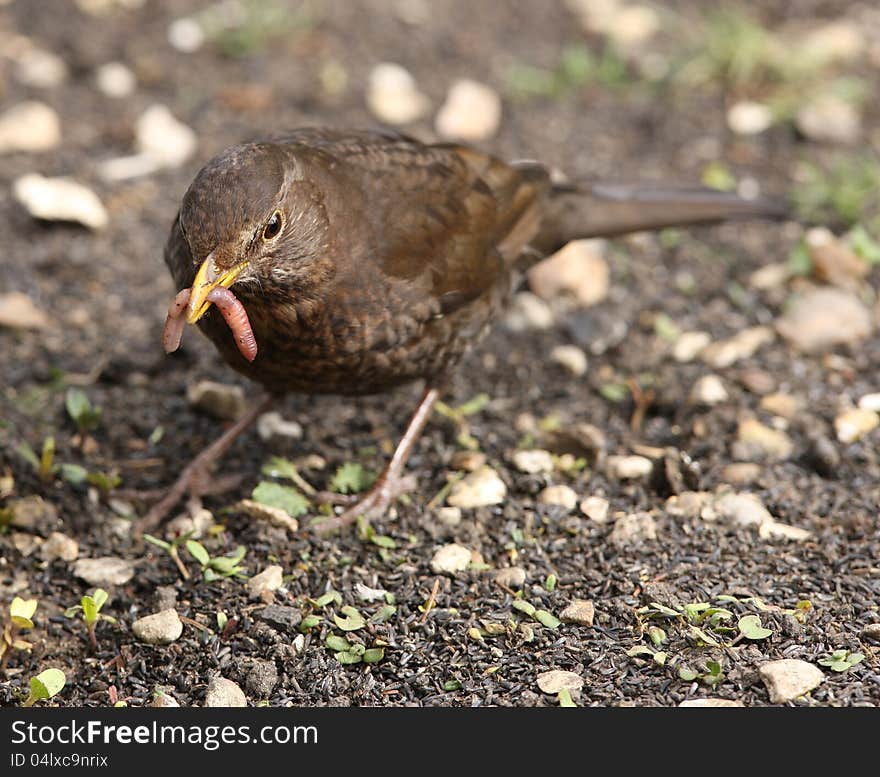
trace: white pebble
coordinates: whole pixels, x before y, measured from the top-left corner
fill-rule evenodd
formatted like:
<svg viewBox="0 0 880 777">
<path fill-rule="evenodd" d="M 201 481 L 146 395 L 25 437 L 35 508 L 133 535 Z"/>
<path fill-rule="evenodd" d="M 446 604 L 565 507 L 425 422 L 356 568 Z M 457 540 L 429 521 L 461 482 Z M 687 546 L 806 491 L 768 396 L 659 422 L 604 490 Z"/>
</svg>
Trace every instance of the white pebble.
<svg viewBox="0 0 880 777">
<path fill-rule="evenodd" d="M 456 81 L 450 88 L 445 103 L 440 109 L 435 120 L 435 129 L 441 137 L 470 141 L 484 140 L 494 136 L 500 126 L 502 106 L 500 97 L 490 86 L 468 79 Z"/>
<path fill-rule="evenodd" d="M 430 101 L 419 89 L 412 75 L 403 67 L 394 63 L 380 63 L 374 67 L 369 76 L 366 99 L 368 107 L 377 118 L 388 124 L 399 125 L 410 123 L 424 116 L 430 108 Z"/>
<path fill-rule="evenodd" d="M 15 69 L 15 76 L 18 81 L 26 86 L 38 88 L 53 88 L 61 85 L 66 79 L 68 75 L 68 69 L 64 61 L 53 53 L 41 49 L 33 48 L 19 55 Z"/>
<path fill-rule="evenodd" d="M 752 135 L 761 133 L 768 129 L 773 123 L 773 115 L 771 110 L 767 105 L 751 101 L 740 101 L 731 106 L 727 114 L 727 122 L 730 129 L 734 132 L 741 135 Z"/>
<path fill-rule="evenodd" d="M 176 610 L 168 609 L 160 612 L 137 619 L 132 624 L 132 631 L 138 639 L 148 644 L 167 645 L 179 639 L 183 631 L 183 624 Z"/>
<path fill-rule="evenodd" d="M 13 193 L 17 201 L 24 206 L 33 217 L 44 220 L 74 222 L 95 230 L 103 229 L 109 221 L 107 212 L 100 200 L 92 190 L 69 178 L 47 178 L 35 173 L 31 173 L 18 178 L 13 185 Z"/>
<path fill-rule="evenodd" d="M 570 511 L 574 509 L 577 504 L 577 495 L 575 491 L 568 486 L 563 484 L 547 486 L 538 494 L 537 501 L 542 504 L 560 506 L 565 508 Z"/>
<path fill-rule="evenodd" d="M 289 439 L 300 439 L 303 434 L 302 426 L 297 422 L 293 420 L 285 420 L 281 414 L 276 411 L 270 411 L 259 416 L 257 423 L 257 429 L 259 437 L 263 440 L 267 441 L 277 437 Z"/>
<path fill-rule="evenodd" d="M 521 472 L 532 474 L 552 472 L 554 467 L 553 458 L 549 451 L 538 449 L 532 449 L 528 450 L 520 450 L 513 454 L 512 460 L 515 467 Z"/>
<path fill-rule="evenodd" d="M 61 127 L 58 115 L 53 109 L 44 103 L 33 101 L 26 101 L 13 106 L 0 115 L 0 153 L 25 152 L 43 152 L 57 147 L 61 141 Z"/>
<path fill-rule="evenodd" d="M 551 670 L 540 673 L 536 678 L 539 689 L 543 692 L 549 694 L 556 694 L 565 689 L 571 691 L 577 691 L 581 690 L 584 684 L 584 679 L 579 675 L 571 671 L 559 670 Z"/>
<path fill-rule="evenodd" d="M 99 67 L 95 75 L 97 88 L 106 96 L 114 98 L 123 98 L 132 94 L 136 86 L 136 79 L 134 73 L 126 66 L 119 62 L 110 62 Z"/>
<path fill-rule="evenodd" d="M 501 503 L 505 500 L 507 493 L 506 485 L 494 469 L 486 465 L 473 472 L 454 484 L 447 499 L 449 505 L 462 508 L 472 508 L 492 505 Z"/>
<path fill-rule="evenodd" d="M 871 393 L 862 396 L 858 402 L 858 408 L 865 410 L 870 410 L 876 412 L 880 412 L 880 393 Z"/>
<path fill-rule="evenodd" d="M 544 300 L 549 301 L 561 295 L 571 297 L 581 306 L 586 307 L 597 304 L 607 297 L 610 286 L 610 271 L 608 263 L 603 255 L 607 244 L 604 240 L 594 239 L 572 240 L 558 251 L 531 268 L 528 273 L 529 286 L 534 293 Z"/>
<path fill-rule="evenodd" d="M 234 682 L 223 677 L 217 676 L 210 681 L 207 688 L 204 705 L 206 707 L 247 707 L 247 700 L 245 695 L 241 688 Z"/>
<path fill-rule="evenodd" d="M 859 407 L 846 410 L 835 418 L 834 423 L 837 438 L 841 442 L 847 444 L 853 443 L 865 436 L 880 424 L 880 416 L 877 412 Z"/>
<path fill-rule="evenodd" d="M 708 332 L 698 331 L 682 332 L 675 342 L 673 348 L 673 357 L 677 362 L 684 363 L 694 360 L 711 342 L 711 337 Z"/>
<path fill-rule="evenodd" d="M 583 514 L 597 523 L 605 523 L 608 519 L 608 515 L 610 504 L 608 500 L 604 498 L 596 496 L 590 496 L 581 501 L 579 508 Z"/>
<path fill-rule="evenodd" d="M 646 457 L 638 455 L 631 455 L 627 456 L 609 456 L 606 463 L 606 469 L 609 476 L 613 478 L 622 479 L 638 479 L 650 475 L 653 470 L 653 464 L 651 460 Z"/>
<path fill-rule="evenodd" d="M 439 574 L 444 573 L 449 574 L 453 574 L 467 569 L 471 562 L 472 556 L 472 551 L 464 546 L 453 543 L 441 547 L 434 554 L 431 561 L 431 567 L 434 572 Z"/>
<path fill-rule="evenodd" d="M 560 345 L 553 348 L 550 354 L 551 360 L 561 365 L 574 376 L 579 377 L 586 373 L 588 366 L 588 361 L 586 353 L 580 348 L 574 345 Z"/>
<path fill-rule="evenodd" d="M 711 374 L 701 377 L 693 386 L 690 395 L 690 402 L 695 405 L 700 405 L 711 406 L 725 402 L 729 399 L 728 393 L 724 386 L 723 382 L 719 376 Z"/>
<path fill-rule="evenodd" d="M 824 673 L 817 667 L 805 661 L 797 659 L 780 659 L 763 664 L 759 669 L 759 673 L 769 692 L 770 702 L 774 704 L 783 704 L 807 693 L 822 683 L 825 678 Z"/>
<path fill-rule="evenodd" d="M 251 598 L 260 598 L 265 593 L 271 593 L 277 590 L 281 587 L 283 580 L 283 570 L 281 566 L 277 565 L 271 565 L 252 577 L 245 583 L 245 587 L 248 593 Z"/>
<path fill-rule="evenodd" d="M 201 48 L 205 41 L 205 34 L 198 21 L 190 17 L 183 17 L 172 22 L 168 28 L 167 35 L 169 43 L 177 50 L 186 53 L 191 53 Z"/>
</svg>

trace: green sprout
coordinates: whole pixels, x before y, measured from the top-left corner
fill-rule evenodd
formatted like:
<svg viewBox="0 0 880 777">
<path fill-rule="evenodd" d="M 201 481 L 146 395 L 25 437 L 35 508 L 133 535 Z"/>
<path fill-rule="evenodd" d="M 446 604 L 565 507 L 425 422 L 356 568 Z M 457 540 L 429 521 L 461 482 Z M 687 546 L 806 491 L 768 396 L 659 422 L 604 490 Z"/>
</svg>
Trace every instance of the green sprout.
<svg viewBox="0 0 880 777">
<path fill-rule="evenodd" d="M 22 707 L 29 707 L 33 706 L 35 702 L 51 698 L 60 692 L 63 688 L 66 682 L 66 678 L 64 674 L 61 670 L 54 668 L 50 668 L 45 670 L 34 677 L 30 679 L 30 690 L 28 695 L 22 703 Z"/>
<path fill-rule="evenodd" d="M 836 672 L 843 673 L 847 671 L 863 661 L 865 657 L 863 653 L 858 652 L 852 653 L 845 649 L 839 649 L 834 651 L 831 655 L 818 660 L 819 664 L 827 667 Z"/>
<path fill-rule="evenodd" d="M 201 566 L 204 580 L 208 583 L 221 578 L 236 577 L 242 578 L 247 576 L 240 565 L 246 553 L 246 546 L 238 546 L 231 555 L 211 557 L 206 548 L 199 542 L 191 539 L 185 542 L 186 549 Z"/>
<path fill-rule="evenodd" d="M 44 483 L 50 482 L 54 477 L 59 468 L 54 462 L 55 448 L 55 442 L 54 437 L 49 436 L 44 439 L 41 450 L 41 454 L 38 456 L 27 442 L 21 442 L 18 446 L 17 450 L 20 456 L 28 462 L 36 472 L 40 480 Z"/>
<path fill-rule="evenodd" d="M 29 651 L 33 645 L 29 642 L 18 637 L 18 631 L 35 628 L 32 619 L 39 602 L 35 599 L 24 600 L 16 596 L 9 605 L 9 617 L 0 636 L 0 670 L 5 670 L 6 665 L 13 650 Z"/>
<path fill-rule="evenodd" d="M 65 610 L 64 616 L 69 618 L 74 617 L 77 612 L 81 612 L 83 622 L 85 623 L 90 644 L 93 651 L 97 650 L 96 628 L 99 622 L 104 621 L 116 624 L 116 619 L 100 612 L 109 597 L 108 593 L 100 588 L 96 588 L 93 595 L 84 595 L 79 603 Z"/>
<path fill-rule="evenodd" d="M 149 543 L 166 551 L 174 562 L 184 580 L 190 580 L 190 573 L 182 561 L 179 555 L 179 547 L 187 541 L 193 533 L 188 532 L 180 536 L 169 542 L 148 534 L 144 534 L 143 537 Z"/>
<path fill-rule="evenodd" d="M 80 434 L 83 435 L 97 428 L 101 421 L 102 407 L 92 405 L 85 392 L 77 388 L 69 388 L 65 396 L 65 406 L 70 417 L 75 423 Z"/>
</svg>

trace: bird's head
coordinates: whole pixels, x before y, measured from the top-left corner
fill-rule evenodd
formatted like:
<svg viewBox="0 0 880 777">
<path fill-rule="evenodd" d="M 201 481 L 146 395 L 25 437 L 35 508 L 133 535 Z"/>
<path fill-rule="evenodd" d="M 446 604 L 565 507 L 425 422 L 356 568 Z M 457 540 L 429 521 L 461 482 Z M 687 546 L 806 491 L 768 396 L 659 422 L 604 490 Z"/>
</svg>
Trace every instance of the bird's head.
<svg viewBox="0 0 880 777">
<path fill-rule="evenodd" d="M 327 219 L 321 194 L 306 178 L 303 165 L 288 148 L 266 142 L 244 144 L 227 149 L 207 163 L 197 175 L 184 196 L 180 211 L 180 226 L 193 257 L 195 276 L 185 318 L 192 324 L 199 320 L 211 306 L 208 296 L 215 287 L 243 289 L 251 286 L 266 294 L 304 291 L 320 272 L 320 259 L 326 252 Z"/>
</svg>

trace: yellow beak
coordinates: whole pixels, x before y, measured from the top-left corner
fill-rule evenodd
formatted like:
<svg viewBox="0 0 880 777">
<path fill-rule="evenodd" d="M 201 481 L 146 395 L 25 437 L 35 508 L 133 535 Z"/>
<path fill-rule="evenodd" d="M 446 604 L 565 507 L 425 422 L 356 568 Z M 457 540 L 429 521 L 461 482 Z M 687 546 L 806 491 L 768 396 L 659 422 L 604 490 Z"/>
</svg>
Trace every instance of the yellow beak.
<svg viewBox="0 0 880 777">
<path fill-rule="evenodd" d="M 247 262 L 242 262 L 221 274 L 214 261 L 214 253 L 211 252 L 200 267 L 193 283 L 189 302 L 187 306 L 187 314 L 186 319 L 189 324 L 194 324 L 205 314 L 212 304 L 207 298 L 211 291 L 217 287 L 229 288 L 235 281 L 247 265 Z"/>
</svg>

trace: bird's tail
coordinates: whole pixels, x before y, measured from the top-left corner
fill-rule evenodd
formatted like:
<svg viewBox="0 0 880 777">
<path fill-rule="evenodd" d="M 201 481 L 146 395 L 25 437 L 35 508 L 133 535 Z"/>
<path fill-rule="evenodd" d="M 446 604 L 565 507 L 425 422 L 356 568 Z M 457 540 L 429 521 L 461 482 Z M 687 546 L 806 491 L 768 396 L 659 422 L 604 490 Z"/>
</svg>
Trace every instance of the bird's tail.
<svg viewBox="0 0 880 777">
<path fill-rule="evenodd" d="M 663 183 L 628 183 L 580 182 L 555 186 L 549 191 L 550 203 L 542 219 L 540 232 L 530 245 L 544 253 L 552 252 L 570 240 L 593 237 L 608 237 L 640 231 L 708 224 L 747 218 L 782 219 L 789 216 L 789 209 L 783 201 L 764 197 L 749 198 L 700 186 Z"/>
</svg>

